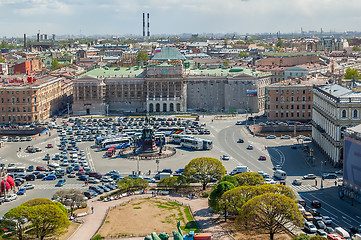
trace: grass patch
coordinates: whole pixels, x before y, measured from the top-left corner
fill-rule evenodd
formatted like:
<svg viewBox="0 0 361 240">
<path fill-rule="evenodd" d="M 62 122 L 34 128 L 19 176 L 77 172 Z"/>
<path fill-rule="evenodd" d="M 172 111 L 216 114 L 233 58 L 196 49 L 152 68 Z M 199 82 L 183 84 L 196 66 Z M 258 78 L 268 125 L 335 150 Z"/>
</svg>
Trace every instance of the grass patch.
<svg viewBox="0 0 361 240">
<path fill-rule="evenodd" d="M 191 215 L 190 210 L 188 206 L 184 206 L 184 209 L 183 207 L 186 216 L 187 222 L 185 227 L 180 226 L 182 227 L 180 228 L 186 232 L 193 231 L 196 233 L 200 233 L 201 232 L 193 218 L 192 213 Z"/>
<path fill-rule="evenodd" d="M 140 207 L 135 207 L 132 209 L 143 209 Z"/>
</svg>

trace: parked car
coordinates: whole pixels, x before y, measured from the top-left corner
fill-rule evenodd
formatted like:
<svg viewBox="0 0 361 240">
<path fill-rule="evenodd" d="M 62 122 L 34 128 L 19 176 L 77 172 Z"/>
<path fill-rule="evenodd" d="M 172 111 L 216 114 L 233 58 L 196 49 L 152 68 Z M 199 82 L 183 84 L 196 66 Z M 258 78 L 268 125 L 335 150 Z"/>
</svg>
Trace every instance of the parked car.
<svg viewBox="0 0 361 240">
<path fill-rule="evenodd" d="M 317 230 L 317 228 L 310 222 L 306 222 L 305 225 L 305 227 L 304 227 L 307 232 L 311 233 L 315 233 Z"/>
<path fill-rule="evenodd" d="M 33 174 L 29 174 L 25 176 L 25 180 L 28 181 L 34 181 L 36 178 L 37 177 Z"/>
<path fill-rule="evenodd" d="M 323 174 L 322 177 L 324 179 L 337 179 L 338 177 L 336 173 L 325 173 L 327 174 Z"/>
<path fill-rule="evenodd" d="M 57 179 L 56 175 L 52 174 L 49 174 L 49 175 L 43 178 L 42 180 L 56 180 Z"/>
<path fill-rule="evenodd" d="M 17 199 L 17 195 L 15 194 L 9 194 L 11 195 L 7 195 L 5 198 L 5 202 L 8 202 L 13 201 Z"/>
<path fill-rule="evenodd" d="M 253 146 L 252 145 L 248 145 L 247 148 L 247 150 L 253 150 Z"/>
<path fill-rule="evenodd" d="M 327 232 L 326 234 L 325 230 L 321 229 L 319 229 L 316 231 L 316 235 L 318 235 L 324 237 L 326 240 L 327 236 Z"/>
<path fill-rule="evenodd" d="M 56 185 L 54 186 L 57 187 L 62 187 L 66 182 L 66 180 L 64 179 L 60 179 Z"/>
<path fill-rule="evenodd" d="M 283 135 L 279 138 L 282 139 L 290 139 L 292 137 L 288 135 Z"/>
<path fill-rule="evenodd" d="M 265 138 L 267 139 L 276 139 L 276 136 L 272 135 L 270 135 Z"/>
<path fill-rule="evenodd" d="M 321 220 L 320 220 L 316 222 L 315 223 L 316 228 L 321 229 L 326 229 L 326 224 Z"/>
<path fill-rule="evenodd" d="M 231 158 L 227 155 L 223 155 L 222 158 L 222 160 L 229 160 Z"/>
<path fill-rule="evenodd" d="M 303 214 L 304 218 L 308 221 L 312 221 L 313 219 L 313 217 L 311 213 L 309 212 L 304 212 Z"/>
<path fill-rule="evenodd" d="M 260 160 L 264 160 L 262 161 L 266 160 L 266 156 L 262 155 L 257 159 Z"/>
<path fill-rule="evenodd" d="M 22 187 L 22 189 L 21 187 L 17 193 L 17 195 L 24 195 L 26 192 L 26 188 Z"/>
<path fill-rule="evenodd" d="M 332 219 L 328 216 L 322 216 L 322 221 L 327 225 L 331 225 L 332 223 Z"/>
<path fill-rule="evenodd" d="M 48 145 L 47 143 L 47 148 L 53 148 L 53 144 L 49 143 Z"/>
<path fill-rule="evenodd" d="M 33 189 L 36 187 L 32 184 L 26 184 L 23 186 L 26 190 Z"/>
</svg>

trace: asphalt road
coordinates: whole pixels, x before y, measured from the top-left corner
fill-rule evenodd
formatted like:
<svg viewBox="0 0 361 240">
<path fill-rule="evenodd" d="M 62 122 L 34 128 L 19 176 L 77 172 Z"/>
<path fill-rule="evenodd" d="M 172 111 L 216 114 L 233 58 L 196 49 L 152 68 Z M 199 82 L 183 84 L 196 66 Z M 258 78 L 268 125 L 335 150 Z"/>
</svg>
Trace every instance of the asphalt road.
<svg viewBox="0 0 361 240">
<path fill-rule="evenodd" d="M 193 151 L 179 148 L 176 144 L 177 153 L 172 158 L 160 159 L 159 170 L 170 168 L 174 170 L 182 168 L 193 158 L 209 156 L 219 159 L 224 154 L 230 155 L 230 160 L 222 161 L 227 171 L 232 171 L 236 166 L 245 165 L 249 167 L 251 171 L 263 171 L 272 176 L 274 165 L 281 165 L 287 174 L 286 184 L 292 188 L 296 193 L 306 201 L 309 207 L 311 201 L 316 199 L 322 202 L 320 212 L 331 217 L 336 225 L 347 229 L 351 226 L 359 225 L 361 221 L 360 205 L 356 203 L 352 206 L 350 200 L 342 200 L 338 198 L 337 189 L 334 185 L 334 180 L 328 180 L 324 182 L 325 189 L 320 190 L 320 177 L 321 161 L 325 160 L 321 153 L 314 147 L 316 163 L 312 164 L 306 161 L 306 154 L 301 148 L 291 149 L 292 144 L 297 144 L 297 139 L 267 139 L 260 137 L 255 137 L 243 126 L 235 125 L 236 121 L 245 119 L 246 115 L 241 115 L 236 118 L 228 118 L 212 121 L 212 116 L 200 117 L 200 123 L 206 123 L 206 127 L 211 131 L 211 135 L 202 135 L 197 137 L 213 140 L 213 150 L 205 151 Z M 1 163 L 18 163 L 26 165 L 47 165 L 43 158 L 47 152 L 52 156 L 60 151 L 56 147 L 59 143 L 56 130 L 51 130 L 51 137 L 45 134 L 36 137 L 30 142 L 6 143 L 5 147 L 0 149 Z M 103 157 L 104 152 L 92 148 L 93 142 L 81 142 L 77 144 L 80 149 L 85 150 L 89 165 L 94 167 L 99 172 L 103 173 L 113 170 L 118 170 L 122 176 L 126 176 L 137 169 L 138 161 L 115 157 L 109 158 Z M 59 188 L 55 187 L 56 181 L 43 181 L 37 180 L 32 184 L 36 185 L 36 189 L 27 191 L 26 196 L 21 196 L 15 201 L 1 205 L 0 210 L 0 216 L 9 210 L 27 200 L 37 197 L 50 198 Z M 138 162 L 141 173 L 147 173 L 150 169 L 153 175 L 158 170 L 155 160 L 143 160 Z M 304 174 L 313 173 L 319 177 L 317 187 L 314 180 L 304 180 L 301 186 L 292 185 L 293 179 L 301 179 Z M 61 188 L 68 188 L 85 189 L 84 183 L 76 180 L 67 178 L 67 183 Z M 24 149 L 29 145 L 38 146 L 44 150 L 39 153 L 25 153 Z M 336 171 L 329 164 L 323 167 L 323 171 Z M 49 150 L 44 147 L 51 142 L 55 147 Z M 262 161 L 257 159 L 264 154 L 268 160 Z M 250 143 L 255 148 L 252 150 L 245 150 Z M 244 138 L 245 143 L 236 143 L 239 138 Z M 21 152 L 17 152 L 19 147 L 23 148 Z"/>
</svg>

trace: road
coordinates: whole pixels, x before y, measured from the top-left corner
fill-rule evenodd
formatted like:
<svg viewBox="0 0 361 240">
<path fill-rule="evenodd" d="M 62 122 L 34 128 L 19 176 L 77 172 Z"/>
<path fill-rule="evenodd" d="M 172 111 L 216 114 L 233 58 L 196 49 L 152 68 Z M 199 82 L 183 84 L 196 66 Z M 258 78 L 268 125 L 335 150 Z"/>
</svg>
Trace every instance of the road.
<svg viewBox="0 0 361 240">
<path fill-rule="evenodd" d="M 320 177 L 321 161 L 325 160 L 322 154 L 314 147 L 316 161 L 313 165 L 306 161 L 306 154 L 301 148 L 291 149 L 292 145 L 297 144 L 297 139 L 266 139 L 262 137 L 254 137 L 243 125 L 235 125 L 236 121 L 245 119 L 246 115 L 240 115 L 236 118 L 228 118 L 212 121 L 212 116 L 200 117 L 200 123 L 205 123 L 211 134 L 198 136 L 202 138 L 212 140 L 214 148 L 209 151 L 194 151 L 183 149 L 176 145 L 177 153 L 170 158 L 160 159 L 159 170 L 166 168 L 176 169 L 182 168 L 192 159 L 198 157 L 213 157 L 219 159 L 224 154 L 230 155 L 230 160 L 222 161 L 228 173 L 239 165 L 246 165 L 253 171 L 263 171 L 272 176 L 274 165 L 281 165 L 287 174 L 286 184 L 292 188 L 298 196 L 304 199 L 310 207 L 310 201 L 317 199 L 322 202 L 320 212 L 332 218 L 336 225 L 347 228 L 360 224 L 361 220 L 360 204 L 356 204 L 352 207 L 350 201 L 338 199 L 337 189 L 334 185 L 334 180 L 325 181 L 325 189 L 320 190 Z M 42 160 L 46 153 L 53 155 L 59 151 L 56 146 L 60 143 L 56 131 L 52 129 L 50 137 L 45 134 L 36 137 L 30 142 L 8 143 L 0 149 L 1 163 L 20 163 L 26 165 L 46 165 L 46 161 Z M 109 158 L 103 157 L 104 152 L 92 148 L 93 142 L 82 142 L 77 145 L 86 152 L 88 163 L 91 168 L 103 173 L 113 170 L 118 170 L 124 177 L 137 169 L 137 161 L 117 157 Z M 26 196 L 21 196 L 15 201 L 2 205 L 0 209 L 0 216 L 10 209 L 27 200 L 37 197 L 50 198 L 59 188 L 55 187 L 55 181 L 46 182 L 35 180 L 36 189 L 27 191 Z M 151 170 L 153 176 L 158 169 L 155 160 L 143 160 L 139 162 L 140 171 L 145 174 Z M 304 180 L 301 186 L 292 185 L 293 179 L 301 179 L 304 174 L 313 173 L 319 177 L 317 187 L 314 180 Z M 85 189 L 84 183 L 73 179 L 67 179 L 67 183 L 63 188 Z M 30 154 L 23 151 L 29 144 L 42 147 L 43 152 Z M 322 168 L 327 171 L 336 171 L 329 164 Z M 49 149 L 44 147 L 50 142 L 56 147 Z M 266 155 L 267 161 L 258 160 L 260 155 Z M 239 138 L 244 138 L 245 143 L 236 143 Z M 253 145 L 254 150 L 246 150 L 247 145 Z M 17 152 L 19 147 L 23 148 L 21 152 Z"/>
</svg>

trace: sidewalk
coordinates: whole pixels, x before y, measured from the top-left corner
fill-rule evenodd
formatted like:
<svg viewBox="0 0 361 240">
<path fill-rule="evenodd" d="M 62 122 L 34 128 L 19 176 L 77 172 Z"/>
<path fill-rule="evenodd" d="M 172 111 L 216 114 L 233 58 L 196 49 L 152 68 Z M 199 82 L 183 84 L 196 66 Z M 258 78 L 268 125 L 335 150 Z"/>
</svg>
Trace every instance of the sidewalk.
<svg viewBox="0 0 361 240">
<path fill-rule="evenodd" d="M 89 210 L 88 215 L 83 217 L 79 217 L 76 219 L 83 221 L 83 222 L 76 231 L 72 234 L 68 240 L 90 240 L 95 234 L 98 230 L 102 224 L 104 218 L 106 214 L 108 208 L 113 207 L 134 199 L 138 198 L 142 198 L 151 197 L 151 194 L 144 194 L 140 195 L 135 195 L 116 200 L 109 202 L 98 201 L 95 199 L 88 202 Z M 211 212 L 211 211 L 208 207 L 208 200 L 200 198 L 192 200 L 185 198 L 165 196 L 159 196 L 159 197 L 179 202 L 190 206 L 191 211 L 194 216 L 195 220 L 202 232 L 208 232 L 212 233 L 212 238 L 219 240 L 228 240 L 232 239 L 228 235 L 220 226 L 216 224 L 217 218 L 218 220 L 218 215 Z M 144 236 L 139 238 L 124 238 L 122 239 L 137 240 L 143 240 Z M 92 206 L 94 209 L 94 213 L 91 213 Z"/>
</svg>

